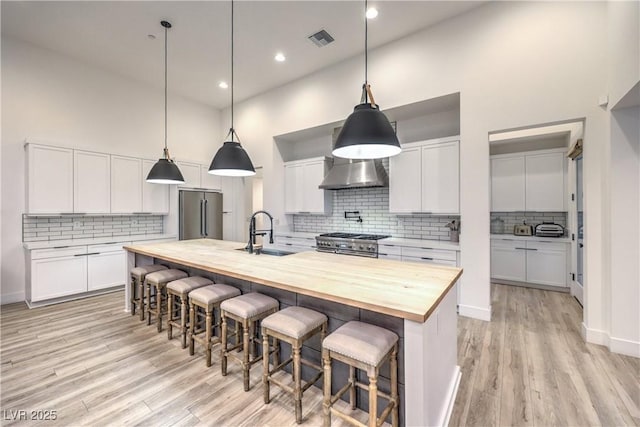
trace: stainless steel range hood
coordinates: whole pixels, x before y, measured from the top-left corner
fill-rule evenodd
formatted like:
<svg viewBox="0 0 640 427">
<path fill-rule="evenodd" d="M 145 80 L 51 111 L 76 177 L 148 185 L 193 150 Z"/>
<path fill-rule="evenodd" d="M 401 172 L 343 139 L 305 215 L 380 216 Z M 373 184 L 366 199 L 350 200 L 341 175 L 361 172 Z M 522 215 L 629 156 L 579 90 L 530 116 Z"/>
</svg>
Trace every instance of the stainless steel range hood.
<svg viewBox="0 0 640 427">
<path fill-rule="evenodd" d="M 382 164 L 382 160 L 354 160 L 338 158 L 334 158 L 334 164 L 323 181 L 319 186 L 320 189 L 337 190 L 353 188 L 380 187 L 388 187 L 388 175 Z"/>
</svg>

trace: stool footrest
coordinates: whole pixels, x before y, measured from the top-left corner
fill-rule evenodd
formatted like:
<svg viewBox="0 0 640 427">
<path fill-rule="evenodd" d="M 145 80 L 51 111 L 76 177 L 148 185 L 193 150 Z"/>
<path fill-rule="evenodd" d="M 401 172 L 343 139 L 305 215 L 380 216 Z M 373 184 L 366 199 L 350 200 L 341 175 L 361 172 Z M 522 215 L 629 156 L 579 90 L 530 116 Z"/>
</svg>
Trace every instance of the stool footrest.
<svg viewBox="0 0 640 427">
<path fill-rule="evenodd" d="M 352 425 L 359 427 L 368 427 L 367 424 L 362 423 L 359 421 L 342 412 L 335 409 L 336 408 L 330 407 L 330 411 L 332 415 L 336 415 L 340 418 Z"/>
<path fill-rule="evenodd" d="M 320 366 L 310 361 L 301 358 L 300 362 L 305 365 L 309 367 L 313 368 L 319 371 L 323 371 L 323 368 Z"/>
<path fill-rule="evenodd" d="M 302 392 L 306 391 L 306 390 L 312 386 L 322 377 L 323 373 L 324 372 L 318 372 L 315 377 L 304 385 L 303 387 L 302 385 Z"/>
<path fill-rule="evenodd" d="M 353 386 L 351 382 L 350 381 L 333 396 L 331 396 L 331 403 L 332 405 L 340 399 L 344 393 L 345 393 Z"/>
</svg>

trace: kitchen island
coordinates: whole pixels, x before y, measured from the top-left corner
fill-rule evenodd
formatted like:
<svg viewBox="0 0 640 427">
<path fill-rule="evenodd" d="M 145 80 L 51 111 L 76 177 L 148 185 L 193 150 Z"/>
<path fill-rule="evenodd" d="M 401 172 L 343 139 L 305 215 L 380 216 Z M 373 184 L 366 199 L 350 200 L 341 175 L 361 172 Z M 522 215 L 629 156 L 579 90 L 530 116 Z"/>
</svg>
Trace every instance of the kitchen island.
<svg viewBox="0 0 640 427">
<path fill-rule="evenodd" d="M 128 252 L 127 269 L 155 262 L 188 270 L 190 274 L 205 275 L 240 288 L 243 292 L 258 291 L 279 299 L 282 307 L 289 305 L 299 305 L 325 312 L 329 318 L 329 330 L 333 330 L 348 320 L 361 320 L 394 330 L 400 337 L 399 370 L 401 422 L 405 425 L 446 425 L 454 401 L 460 374 L 457 364 L 456 305 L 456 282 L 463 271 L 459 268 L 312 252 L 302 252 L 281 257 L 249 254 L 240 250 L 246 243 L 201 239 L 185 241 L 124 247 Z M 307 349 L 309 357 L 319 356 L 319 342 Z M 129 309 L 129 285 L 125 294 L 125 310 Z M 362 408 L 367 410 L 367 399 L 359 399 Z M 338 368 L 337 375 L 344 375 Z"/>
</svg>

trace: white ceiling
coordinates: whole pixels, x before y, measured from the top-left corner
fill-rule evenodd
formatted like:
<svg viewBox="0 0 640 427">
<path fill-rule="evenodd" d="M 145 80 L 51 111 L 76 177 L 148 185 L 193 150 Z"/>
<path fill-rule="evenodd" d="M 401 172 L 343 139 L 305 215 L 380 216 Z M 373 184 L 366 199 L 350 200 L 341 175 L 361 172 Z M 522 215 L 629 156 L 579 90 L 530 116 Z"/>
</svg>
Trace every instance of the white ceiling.
<svg viewBox="0 0 640 427">
<path fill-rule="evenodd" d="M 2 35 L 29 42 L 158 87 L 163 85 L 163 29 L 159 22 L 164 19 L 174 24 L 169 31 L 169 90 L 218 108 L 229 106 L 230 91 L 218 88 L 219 81 L 230 79 L 230 1 L 1 1 Z M 235 7 L 235 93 L 237 101 L 248 98 L 359 54 L 363 53 L 363 1 L 237 1 Z M 380 13 L 376 19 L 369 21 L 369 47 L 379 46 L 467 11 L 484 3 L 479 1 L 415 1 L 371 0 L 370 5 L 377 7 Z M 326 29 L 336 41 L 322 48 L 317 47 L 306 38 L 320 29 Z M 277 50 L 288 56 L 285 63 L 276 63 L 273 58 Z M 155 40 L 148 38 L 149 33 L 157 36 Z"/>
</svg>

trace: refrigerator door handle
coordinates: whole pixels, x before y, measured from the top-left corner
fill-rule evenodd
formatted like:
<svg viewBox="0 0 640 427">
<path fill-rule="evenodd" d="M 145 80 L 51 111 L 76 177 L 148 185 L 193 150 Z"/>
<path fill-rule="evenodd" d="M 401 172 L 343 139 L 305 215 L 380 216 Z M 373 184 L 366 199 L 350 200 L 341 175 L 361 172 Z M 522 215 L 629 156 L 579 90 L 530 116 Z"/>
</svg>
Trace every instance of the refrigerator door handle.
<svg viewBox="0 0 640 427">
<path fill-rule="evenodd" d="M 204 234 L 204 214 L 203 216 L 204 208 L 204 201 L 202 198 L 200 201 L 200 230 L 201 238 Z"/>
<path fill-rule="evenodd" d="M 207 220 L 208 208 L 208 200 L 206 199 L 204 199 L 204 216 L 203 214 L 204 220 L 204 236 L 207 237 L 208 237 L 208 224 Z"/>
</svg>

